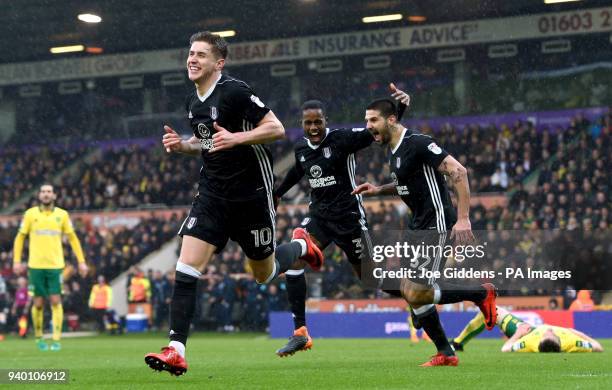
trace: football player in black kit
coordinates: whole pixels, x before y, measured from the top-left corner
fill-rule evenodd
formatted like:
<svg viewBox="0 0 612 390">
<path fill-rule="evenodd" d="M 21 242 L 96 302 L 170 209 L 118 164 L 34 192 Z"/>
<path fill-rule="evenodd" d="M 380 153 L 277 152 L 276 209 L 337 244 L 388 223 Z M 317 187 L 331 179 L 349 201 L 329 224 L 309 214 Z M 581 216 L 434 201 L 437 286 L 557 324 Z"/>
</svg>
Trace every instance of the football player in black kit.
<svg viewBox="0 0 612 390">
<path fill-rule="evenodd" d="M 170 311 L 169 346 L 162 348 L 162 353 L 150 353 L 145 356 L 145 362 L 154 370 L 167 371 L 174 375 L 182 375 L 188 368 L 185 359 L 185 346 L 191 321 L 195 310 L 197 281 L 212 256 L 222 250 L 230 238 L 239 244 L 246 256 L 254 277 L 258 283 L 268 283 L 300 259 L 318 270 L 322 264 L 322 254 L 304 231 L 294 232 L 292 243 L 276 246 L 275 237 L 275 212 L 273 204 L 273 175 L 271 154 L 263 144 L 284 138 L 284 128 L 271 110 L 266 107 L 246 83 L 222 74 L 228 49 L 224 39 L 209 32 L 198 32 L 191 37 L 187 64 L 188 76 L 197 88 L 187 97 L 186 108 L 194 136 L 184 141 L 170 126 L 164 126 L 166 133 L 161 140 L 166 151 L 202 157 L 203 163 L 201 170 L 198 191 L 189 214 L 178 232 L 183 237 L 181 251 L 176 267 L 175 284 Z"/>
<path fill-rule="evenodd" d="M 371 134 L 363 128 L 352 128 L 331 129 L 327 128 L 327 116 L 323 103 L 317 100 L 308 100 L 301 106 L 304 137 L 294 145 L 295 163 L 275 192 L 275 197 L 280 198 L 306 175 L 311 189 L 310 196 L 309 216 L 293 232 L 306 230 L 318 248 L 322 250 L 333 242 L 344 251 L 357 276 L 361 278 L 361 253 L 369 237 L 366 218 L 361 196 L 350 193 L 356 188 L 355 175 L 355 153 L 369 146 L 374 140 Z M 305 315 L 305 304 L 307 289 L 303 266 L 297 263 L 286 272 L 288 297 L 294 321 L 294 332 L 285 346 L 275 352 L 280 356 L 289 356 L 298 351 L 311 349 L 313 343 L 306 326 Z M 394 99 L 399 100 L 403 110 L 409 103 L 409 95 L 390 84 Z"/>
<path fill-rule="evenodd" d="M 445 246 L 447 231 L 451 230 L 449 239 L 456 245 L 466 245 L 474 240 L 469 219 L 470 192 L 467 171 L 460 163 L 440 147 L 431 137 L 411 131 L 398 123 L 394 101 L 388 99 L 378 99 L 368 105 L 365 117 L 367 128 L 377 143 L 388 146 L 390 150 L 389 163 L 393 183 L 377 186 L 370 183 L 361 184 L 352 193 L 366 196 L 387 195 L 399 195 L 412 212 L 411 229 L 419 238 L 429 234 L 429 245 Z M 467 300 L 475 303 L 483 313 L 487 329 L 493 329 L 497 315 L 495 304 L 496 291 L 494 286 L 489 283 L 473 287 L 448 283 L 440 280 L 414 281 L 404 279 L 397 282 L 397 287 L 416 315 L 416 319 L 436 345 L 438 353 L 421 366 L 456 366 L 458 361 L 441 325 L 435 304 L 448 304 Z M 446 261 L 439 250 L 434 261 L 427 261 L 431 270 L 442 270 Z M 444 175 L 451 180 L 457 197 L 457 214 L 454 209 L 445 182 Z M 422 243 L 420 238 L 415 244 Z"/>
</svg>

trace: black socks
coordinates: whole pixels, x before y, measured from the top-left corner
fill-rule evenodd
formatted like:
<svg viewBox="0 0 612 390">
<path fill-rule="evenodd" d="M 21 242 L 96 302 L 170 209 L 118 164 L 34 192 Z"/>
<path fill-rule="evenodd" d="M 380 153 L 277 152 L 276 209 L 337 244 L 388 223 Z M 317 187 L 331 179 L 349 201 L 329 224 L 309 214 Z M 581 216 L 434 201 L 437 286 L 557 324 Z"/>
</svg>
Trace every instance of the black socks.
<svg viewBox="0 0 612 390">
<path fill-rule="evenodd" d="M 186 344 L 190 326 L 196 307 L 197 278 L 176 270 L 175 277 L 175 283 L 170 311 L 170 325 L 169 340 L 176 341 Z"/>
<path fill-rule="evenodd" d="M 424 330 L 436 346 L 437 350 L 447 356 L 451 356 L 455 355 L 454 351 L 449 343 L 444 330 L 441 324 L 439 316 L 435 305 L 430 306 L 425 312 L 415 315 Z M 422 308 L 418 308 L 417 311 Z"/>
<path fill-rule="evenodd" d="M 306 325 L 305 320 L 305 303 L 307 292 L 306 278 L 303 272 L 298 275 L 286 275 L 288 298 L 293 316 L 294 326 L 294 330 Z"/>
<path fill-rule="evenodd" d="M 477 303 L 485 299 L 488 291 L 482 286 L 473 286 L 459 285 L 440 281 L 438 283 L 439 295 L 439 299 L 437 303 L 434 297 L 434 303 L 443 304 L 453 303 L 465 301 L 470 301 Z M 438 293 L 434 293 L 435 298 Z M 437 289 L 435 285 L 433 289 Z"/>
</svg>

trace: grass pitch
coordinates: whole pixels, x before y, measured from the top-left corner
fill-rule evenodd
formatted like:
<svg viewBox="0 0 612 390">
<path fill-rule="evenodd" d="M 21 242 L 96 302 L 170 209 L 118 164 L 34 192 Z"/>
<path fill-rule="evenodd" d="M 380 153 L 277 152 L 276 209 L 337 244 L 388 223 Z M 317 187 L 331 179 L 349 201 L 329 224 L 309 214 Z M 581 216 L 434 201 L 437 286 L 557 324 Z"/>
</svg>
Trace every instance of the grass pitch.
<svg viewBox="0 0 612 390">
<path fill-rule="evenodd" d="M 226 335 L 197 333 L 190 338 L 187 353 L 189 371 L 183 377 L 172 377 L 167 373 L 155 373 L 143 363 L 145 353 L 157 350 L 167 342 L 163 334 L 135 334 L 120 336 L 105 336 L 65 339 L 59 352 L 38 352 L 32 338 L 25 340 L 10 337 L 0 343 L 0 369 L 51 368 L 69 370 L 70 387 L 93 389 L 103 388 L 124 389 L 185 388 L 202 389 L 217 388 L 280 389 L 305 388 L 328 389 L 332 388 L 427 389 L 541 389 L 612 389 L 612 340 L 603 340 L 602 344 L 607 352 L 596 354 L 501 354 L 502 340 L 474 339 L 459 356 L 460 367 L 421 368 L 417 366 L 435 352 L 432 344 L 424 342 L 415 345 L 404 339 L 315 339 L 313 350 L 299 353 L 290 358 L 279 358 L 273 352 L 286 341 L 255 334 Z M 21 384 L 13 387 L 23 389 L 33 386 Z M 51 387 L 66 388 L 66 384 Z"/>
</svg>

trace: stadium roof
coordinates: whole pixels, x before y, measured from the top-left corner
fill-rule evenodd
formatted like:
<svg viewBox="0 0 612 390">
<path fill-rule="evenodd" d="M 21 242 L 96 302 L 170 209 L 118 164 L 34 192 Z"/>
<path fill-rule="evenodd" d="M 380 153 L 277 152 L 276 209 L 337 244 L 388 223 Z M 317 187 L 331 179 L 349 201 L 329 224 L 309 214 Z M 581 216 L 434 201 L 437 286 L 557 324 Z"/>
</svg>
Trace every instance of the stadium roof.
<svg viewBox="0 0 612 390">
<path fill-rule="evenodd" d="M 408 16 L 426 16 L 424 24 L 519 15 L 602 6 L 610 3 L 605 0 L 578 1 L 554 5 L 545 5 L 543 0 L 514 0 L 510 1 L 484 0 L 372 0 L 368 1 L 350 0 L 88 0 L 0 0 L 0 8 L 7 12 L 0 12 L 0 63 L 42 60 L 58 57 L 49 52 L 50 47 L 79 44 L 102 48 L 105 54 L 182 47 L 186 45 L 191 32 L 207 29 L 213 31 L 233 29 L 238 33 L 230 42 L 278 38 L 411 25 Z M 395 13 L 403 14 L 402 20 L 383 23 L 364 24 L 361 17 Z M 103 17 L 100 24 L 87 24 L 76 19 L 80 13 L 94 13 Z M 74 53 L 61 56 L 91 55 L 83 53 Z"/>
</svg>

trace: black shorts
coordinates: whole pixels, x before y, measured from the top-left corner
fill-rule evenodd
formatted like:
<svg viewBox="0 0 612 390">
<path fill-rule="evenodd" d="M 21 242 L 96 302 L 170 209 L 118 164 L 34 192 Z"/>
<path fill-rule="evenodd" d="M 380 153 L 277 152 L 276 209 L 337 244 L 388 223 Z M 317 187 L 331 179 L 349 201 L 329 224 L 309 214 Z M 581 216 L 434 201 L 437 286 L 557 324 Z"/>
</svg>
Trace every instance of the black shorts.
<svg viewBox="0 0 612 390">
<path fill-rule="evenodd" d="M 360 256 L 364 249 L 364 236 L 368 236 L 367 222 L 363 219 L 352 218 L 338 221 L 331 221 L 315 216 L 305 217 L 301 224 L 316 241 L 321 245 L 320 249 L 324 249 L 332 242 L 342 249 L 347 256 L 348 260 L 353 264 L 360 264 L 361 261 Z"/>
<path fill-rule="evenodd" d="M 413 269 L 417 270 L 417 274 L 420 275 L 423 269 L 430 271 L 433 273 L 437 271 L 441 274 L 444 269 L 447 259 L 444 254 L 446 246 L 449 240 L 450 232 L 439 233 L 434 230 L 407 231 L 406 236 L 412 245 L 420 245 L 425 248 L 423 254 L 417 258 L 403 263 L 403 265 L 408 266 Z M 415 282 L 432 286 L 438 278 L 433 276 L 426 278 L 418 276 L 412 280 Z"/>
<path fill-rule="evenodd" d="M 375 231 L 371 241 L 367 241 L 368 245 L 362 257 L 363 282 L 369 287 L 377 287 L 389 292 L 399 290 L 402 279 L 409 279 L 413 282 L 429 286 L 433 285 L 439 277 L 435 277 L 437 270 L 441 276 L 447 261 L 446 254 L 450 253 L 448 248 L 450 232 L 439 233 L 434 230 L 421 230 L 417 231 L 409 230 L 402 231 L 396 230 L 389 231 Z M 400 253 L 390 248 L 395 248 L 399 243 Z M 418 250 L 418 255 L 414 252 Z"/>
<path fill-rule="evenodd" d="M 263 260 L 273 253 L 276 245 L 275 234 L 275 214 L 270 198 L 263 196 L 249 201 L 230 201 L 208 196 L 209 197 L 197 196 L 188 215 L 178 232 L 179 236 L 192 236 L 216 246 L 216 253 L 221 252 L 229 239 L 238 243 L 247 257 L 253 260 Z"/>
</svg>

